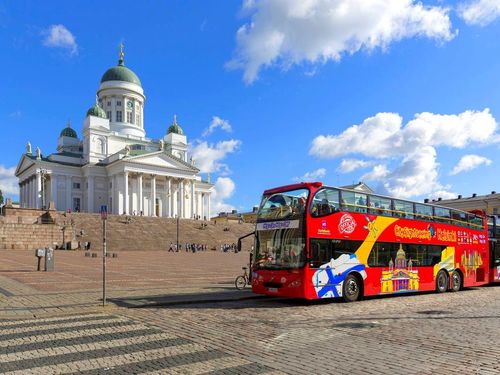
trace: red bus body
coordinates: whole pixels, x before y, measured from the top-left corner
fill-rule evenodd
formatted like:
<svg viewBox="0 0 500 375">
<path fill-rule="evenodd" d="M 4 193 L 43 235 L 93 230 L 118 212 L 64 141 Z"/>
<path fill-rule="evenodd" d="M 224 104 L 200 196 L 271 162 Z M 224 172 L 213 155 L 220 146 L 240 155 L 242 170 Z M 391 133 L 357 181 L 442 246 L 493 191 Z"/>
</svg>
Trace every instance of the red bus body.
<svg viewBox="0 0 500 375">
<path fill-rule="evenodd" d="M 362 282 L 362 296 L 382 295 L 436 290 L 436 276 L 442 269 L 446 274 L 451 288 L 452 276 L 457 273 L 461 278 L 459 288 L 479 286 L 500 278 L 500 264 L 493 269 L 490 260 L 490 251 L 488 241 L 488 227 L 484 216 L 482 225 L 477 226 L 457 225 L 451 219 L 449 223 L 435 221 L 429 217 L 428 220 L 409 219 L 395 215 L 394 204 L 381 216 L 367 203 L 367 212 L 360 213 L 340 207 L 330 214 L 319 217 L 311 216 L 312 199 L 319 190 L 326 188 L 320 183 L 303 183 L 267 190 L 264 195 L 274 194 L 294 189 L 304 188 L 310 190 L 305 211 L 304 237 L 306 258 L 304 265 L 296 268 L 276 269 L 266 269 L 258 266 L 256 261 L 252 267 L 252 289 L 254 293 L 295 298 L 313 299 L 335 297 L 343 297 L 343 281 L 348 274 L 355 274 Z M 318 249 L 328 241 L 346 246 L 356 246 L 352 253 L 340 255 L 339 260 L 332 259 L 322 264 L 315 263 L 311 260 L 318 256 L 312 247 L 318 244 Z M 428 252 L 432 249 L 441 253 L 427 261 L 409 258 L 404 249 L 420 249 Z M 384 254 L 383 244 L 391 247 L 393 256 L 386 264 L 368 265 L 380 261 L 374 257 L 378 254 Z M 256 241 L 254 260 L 258 261 L 259 252 Z M 349 190 L 331 188 L 342 192 Z M 259 231 L 259 222 L 256 231 L 256 237 Z"/>
</svg>

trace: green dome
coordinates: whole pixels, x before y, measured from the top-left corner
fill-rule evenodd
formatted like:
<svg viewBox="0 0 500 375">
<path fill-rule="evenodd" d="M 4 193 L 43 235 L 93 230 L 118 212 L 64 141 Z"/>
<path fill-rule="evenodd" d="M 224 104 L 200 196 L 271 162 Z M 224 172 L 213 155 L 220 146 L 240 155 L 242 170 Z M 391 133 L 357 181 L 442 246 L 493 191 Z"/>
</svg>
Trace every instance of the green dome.
<svg viewBox="0 0 500 375">
<path fill-rule="evenodd" d="M 88 110 L 86 115 L 89 116 L 89 115 L 102 118 L 107 118 L 106 114 L 102 108 L 96 103 L 95 105 Z"/>
<path fill-rule="evenodd" d="M 133 83 L 138 85 L 142 87 L 139 79 L 137 75 L 133 71 L 123 65 L 123 60 L 120 60 L 118 65 L 107 70 L 104 74 L 101 79 L 101 83 L 108 81 L 123 81 Z"/>
<path fill-rule="evenodd" d="M 174 119 L 173 123 L 168 129 L 168 130 L 167 134 L 174 133 L 181 135 L 183 135 L 183 131 L 179 124 L 178 125 L 176 121 L 176 117 L 174 114 Z"/>
<path fill-rule="evenodd" d="M 71 128 L 70 123 L 71 122 L 68 122 L 67 127 L 62 130 L 60 134 L 61 137 L 66 136 L 64 137 L 78 138 L 75 130 Z"/>
</svg>

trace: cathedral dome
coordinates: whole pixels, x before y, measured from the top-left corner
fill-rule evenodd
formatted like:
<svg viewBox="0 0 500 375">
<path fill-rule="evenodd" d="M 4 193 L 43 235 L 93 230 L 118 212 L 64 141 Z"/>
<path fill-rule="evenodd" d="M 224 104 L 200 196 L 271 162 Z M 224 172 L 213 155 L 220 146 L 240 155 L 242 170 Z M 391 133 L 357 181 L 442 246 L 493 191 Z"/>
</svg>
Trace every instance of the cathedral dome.
<svg viewBox="0 0 500 375">
<path fill-rule="evenodd" d="M 176 117 L 174 114 L 174 119 L 173 123 L 168 129 L 168 130 L 167 134 L 171 133 L 180 134 L 178 135 L 183 135 L 183 131 L 179 124 L 178 125 L 176 121 Z"/>
<path fill-rule="evenodd" d="M 131 70 L 123 65 L 123 60 L 118 65 L 107 70 L 104 74 L 101 79 L 101 83 L 108 81 L 123 81 L 133 83 L 141 86 L 141 83 L 137 75 Z"/>
<path fill-rule="evenodd" d="M 102 108 L 96 103 L 95 105 L 88 110 L 86 116 L 90 116 L 89 115 L 106 119 L 107 118 L 106 114 Z"/>
<path fill-rule="evenodd" d="M 71 128 L 70 123 L 71 122 L 68 122 L 67 127 L 62 130 L 60 134 L 61 137 L 66 136 L 64 137 L 78 138 L 75 130 Z"/>
<path fill-rule="evenodd" d="M 107 70 L 104 74 L 101 79 L 101 83 L 108 81 L 121 81 L 133 83 L 138 85 L 142 87 L 141 83 L 137 75 L 129 68 L 125 67 L 124 62 L 123 43 L 120 47 L 120 53 L 119 58 L 118 65 L 111 68 Z"/>
</svg>

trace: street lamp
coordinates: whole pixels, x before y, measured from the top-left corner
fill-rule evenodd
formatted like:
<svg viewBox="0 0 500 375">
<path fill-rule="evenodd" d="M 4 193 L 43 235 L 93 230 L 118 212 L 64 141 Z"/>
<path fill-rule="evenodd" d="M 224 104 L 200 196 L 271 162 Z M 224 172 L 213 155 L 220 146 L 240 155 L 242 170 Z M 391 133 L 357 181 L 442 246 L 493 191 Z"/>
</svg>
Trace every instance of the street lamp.
<svg viewBox="0 0 500 375">
<path fill-rule="evenodd" d="M 46 209 L 45 186 L 48 172 L 46 169 L 41 168 L 39 171 L 41 178 L 41 187 L 42 209 Z"/>
</svg>

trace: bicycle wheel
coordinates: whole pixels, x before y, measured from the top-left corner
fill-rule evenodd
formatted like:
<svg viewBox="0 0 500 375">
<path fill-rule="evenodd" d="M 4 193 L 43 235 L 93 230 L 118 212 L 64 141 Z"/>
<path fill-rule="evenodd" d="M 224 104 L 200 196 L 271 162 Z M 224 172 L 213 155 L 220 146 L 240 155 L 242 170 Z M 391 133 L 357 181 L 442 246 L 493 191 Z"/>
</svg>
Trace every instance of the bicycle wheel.
<svg viewBox="0 0 500 375">
<path fill-rule="evenodd" d="M 235 280 L 235 285 L 236 289 L 241 290 L 243 290 L 245 287 L 247 283 L 245 277 L 244 277 L 240 275 Z"/>
</svg>

